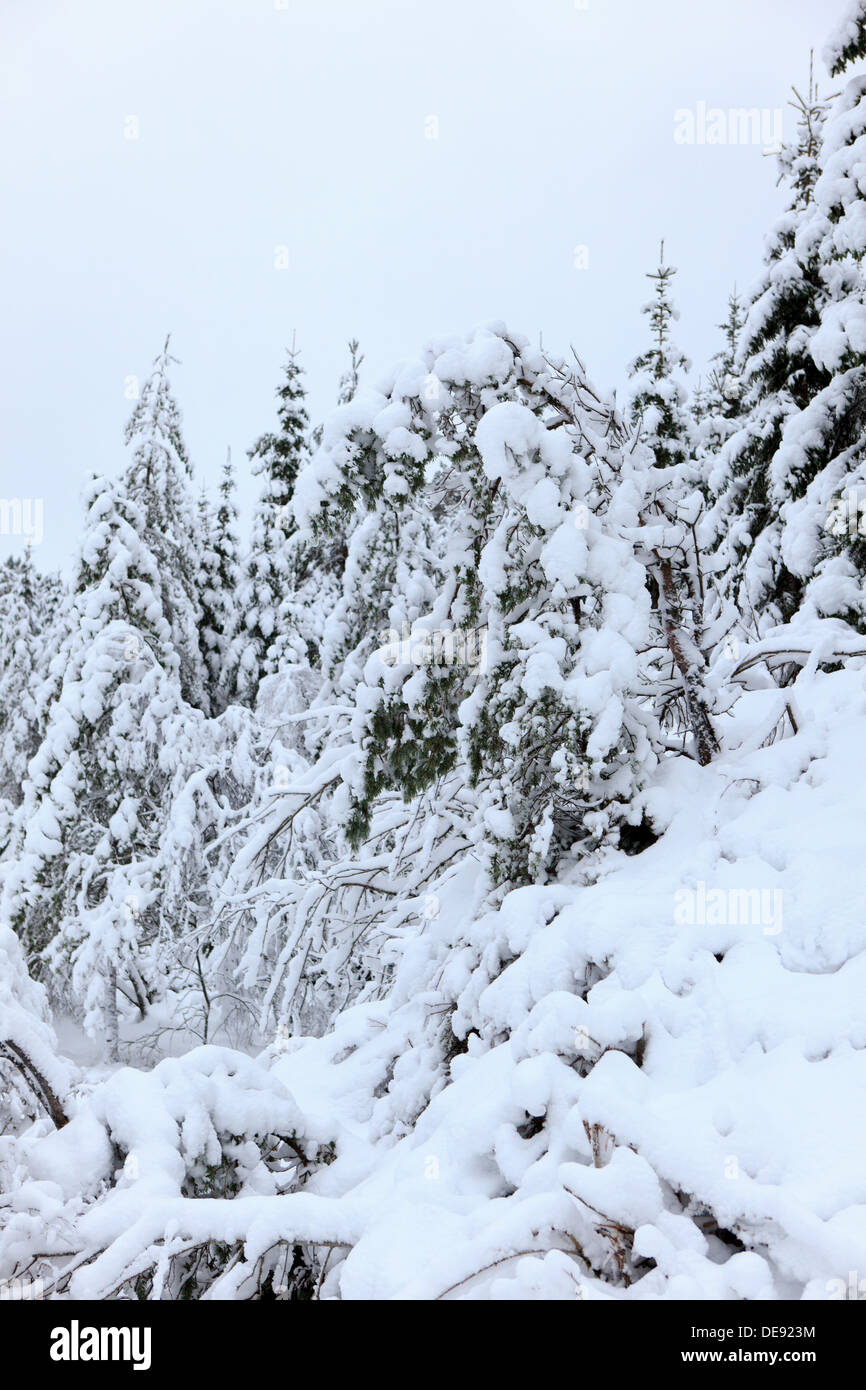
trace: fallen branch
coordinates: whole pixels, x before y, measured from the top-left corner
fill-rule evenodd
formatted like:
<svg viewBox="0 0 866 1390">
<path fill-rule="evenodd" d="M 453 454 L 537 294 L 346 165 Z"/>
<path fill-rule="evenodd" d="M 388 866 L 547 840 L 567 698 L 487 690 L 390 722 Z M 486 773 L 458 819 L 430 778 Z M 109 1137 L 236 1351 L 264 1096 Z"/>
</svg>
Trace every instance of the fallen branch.
<svg viewBox="0 0 866 1390">
<path fill-rule="evenodd" d="M 46 1110 L 58 1131 L 70 1121 L 62 1105 L 49 1083 L 22 1048 L 8 1038 L 0 1042 L 0 1055 L 12 1064 L 22 1076 L 28 1088 Z"/>
</svg>

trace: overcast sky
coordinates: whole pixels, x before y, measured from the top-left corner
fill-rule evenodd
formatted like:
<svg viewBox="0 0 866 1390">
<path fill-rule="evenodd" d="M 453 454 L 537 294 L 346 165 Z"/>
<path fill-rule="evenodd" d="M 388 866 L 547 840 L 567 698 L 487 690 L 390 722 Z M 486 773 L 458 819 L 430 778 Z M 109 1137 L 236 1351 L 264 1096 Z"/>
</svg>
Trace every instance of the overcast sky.
<svg viewBox="0 0 866 1390">
<path fill-rule="evenodd" d="M 68 564 L 80 527 L 79 489 L 90 470 L 117 472 L 123 465 L 127 378 L 144 377 L 168 330 L 180 363 L 173 378 L 198 476 L 214 481 L 230 444 L 249 505 L 246 448 L 272 423 L 283 352 L 295 330 L 308 374 L 313 419 L 329 409 L 352 335 L 359 337 L 371 372 L 416 351 L 428 337 L 497 318 L 559 350 L 574 344 L 601 386 L 617 385 L 647 337 L 640 309 L 662 235 L 677 275 L 680 344 L 699 367 L 715 349 L 730 286 L 748 289 L 759 272 L 764 235 L 781 205 L 774 162 L 756 143 L 682 145 L 674 139 L 676 110 L 784 107 L 786 135 L 791 132 L 790 83 L 806 84 L 810 46 L 819 52 L 845 0 L 653 0 L 115 0 L 0 0 L 3 345 L 0 366 L 0 498 L 44 498 L 44 539 L 35 556 L 43 567 Z M 23 547 L 22 537 L 0 535 L 0 558 Z"/>
</svg>

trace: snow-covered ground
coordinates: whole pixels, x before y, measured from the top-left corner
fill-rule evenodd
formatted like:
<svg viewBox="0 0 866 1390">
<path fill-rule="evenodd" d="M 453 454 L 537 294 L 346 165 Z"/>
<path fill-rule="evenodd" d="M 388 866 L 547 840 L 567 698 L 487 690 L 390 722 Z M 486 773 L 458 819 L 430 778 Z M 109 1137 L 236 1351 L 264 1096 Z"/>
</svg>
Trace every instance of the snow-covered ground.
<svg viewBox="0 0 866 1390">
<path fill-rule="evenodd" d="M 769 746 L 757 746 L 778 718 L 778 691 L 744 692 L 727 723 L 725 755 L 710 767 L 672 758 L 645 794 L 659 840 L 637 856 L 609 853 L 593 886 L 527 887 L 508 894 L 498 911 L 475 915 L 477 867 L 464 861 L 440 887 L 440 911 L 403 939 L 391 998 L 345 1011 L 327 1036 L 274 1045 L 256 1061 L 222 1048 L 202 1048 L 143 1072 L 126 1067 L 78 1094 L 71 1122 L 57 1133 L 43 1120 L 20 1139 L 0 1139 L 2 1175 L 25 1166 L 30 1177 L 15 1191 L 0 1244 L 0 1261 L 8 1268 L 40 1232 L 40 1248 L 71 1251 L 54 1265 L 78 1267 L 66 1289 L 75 1297 L 102 1298 L 130 1275 L 204 1239 L 241 1245 L 242 1255 L 212 1284 L 207 1297 L 235 1297 L 267 1267 L 278 1271 L 291 1244 L 315 1245 L 323 1256 L 318 1296 L 328 1298 L 824 1299 L 866 1263 L 866 928 L 861 777 L 866 761 L 866 668 L 857 658 L 844 671 L 805 671 L 784 696 L 795 718 Z M 332 1143 L 336 1158 L 314 1166 L 303 1190 L 280 1195 L 281 1176 L 263 1162 L 256 1138 L 294 1134 L 307 1155 Z M 237 1135 L 235 1195 L 180 1195 L 190 1173 L 220 1159 L 218 1136 Z M 449 1015 L 456 1052 L 443 1072 L 426 1041 Z M 126 1165 L 117 1185 L 105 1187 L 118 1162 Z"/>
</svg>

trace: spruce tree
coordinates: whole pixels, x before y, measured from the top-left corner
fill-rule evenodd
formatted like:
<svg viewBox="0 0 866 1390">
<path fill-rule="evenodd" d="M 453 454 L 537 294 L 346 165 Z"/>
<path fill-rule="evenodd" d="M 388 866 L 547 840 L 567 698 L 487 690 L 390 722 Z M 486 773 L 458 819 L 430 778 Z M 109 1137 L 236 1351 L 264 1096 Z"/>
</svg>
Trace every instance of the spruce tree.
<svg viewBox="0 0 866 1390">
<path fill-rule="evenodd" d="M 704 645 L 701 563 L 696 529 L 703 507 L 693 423 L 687 407 L 687 391 L 681 375 L 690 365 L 671 338 L 671 326 L 680 317 L 671 297 L 671 282 L 676 270 L 664 264 L 664 247 L 661 243 L 658 269 L 647 276 L 655 283 L 654 299 L 641 308 L 650 321 L 652 345 L 631 363 L 631 419 L 636 439 L 645 451 L 634 459 L 635 481 L 641 492 L 640 515 L 643 543 L 640 547 L 657 619 L 658 644 L 657 671 L 672 657 L 676 675 L 667 691 L 659 680 L 665 717 L 670 718 L 670 701 L 682 700 L 685 724 L 690 733 L 698 761 L 706 765 L 719 749 L 706 688 L 707 655 Z"/>
<path fill-rule="evenodd" d="M 481 552 L 479 566 L 487 667 L 461 712 L 460 744 L 478 790 L 492 882 L 499 885 L 545 880 L 577 860 L 585 873 L 600 845 L 618 842 L 620 831 L 632 816 L 641 783 L 654 766 L 657 736 L 652 715 L 640 702 L 640 650 L 649 645 L 651 605 L 643 568 L 620 528 L 639 519 L 621 512 L 621 496 L 609 496 L 604 521 L 590 507 L 597 475 L 593 464 L 576 452 L 568 431 L 553 431 L 527 405 L 507 403 L 494 407 L 479 423 L 476 436 L 486 478 L 500 485 L 504 509 Z M 610 477 L 625 464 L 609 450 L 605 461 Z"/>
<path fill-rule="evenodd" d="M 359 341 L 355 339 L 350 339 L 348 346 L 350 357 L 350 365 L 340 378 L 337 403 L 341 405 L 349 403 L 357 393 L 359 386 L 359 374 L 364 358 L 359 349 Z"/>
<path fill-rule="evenodd" d="M 631 420 L 639 427 L 642 439 L 652 451 L 658 468 L 687 464 L 691 458 L 690 424 L 686 407 L 688 395 L 682 374 L 689 371 L 690 363 L 672 340 L 671 327 L 680 317 L 671 297 L 671 284 L 676 268 L 664 264 L 664 245 L 662 241 L 658 268 L 647 275 L 654 283 L 654 298 L 642 307 L 642 312 L 648 317 L 652 336 L 650 346 L 631 363 L 629 370 L 631 381 Z"/>
<path fill-rule="evenodd" d="M 718 326 L 723 335 L 723 347 L 713 356 L 708 381 L 707 408 L 714 415 L 726 421 L 736 418 L 741 412 L 741 384 L 737 375 L 740 339 L 745 321 L 744 304 L 735 287 L 728 298 L 728 312 L 724 323 Z"/>
<path fill-rule="evenodd" d="M 852 63 L 866 56 L 866 3 L 862 0 L 848 0 L 846 12 L 827 41 L 822 54 L 823 61 L 833 77 L 840 75 Z"/>
<path fill-rule="evenodd" d="M 496 327 L 402 369 L 388 399 L 371 401 L 353 447 L 342 447 L 319 465 L 318 513 L 341 515 L 366 497 L 369 510 L 353 534 L 345 577 L 352 593 L 337 610 L 345 637 L 379 630 L 380 653 L 371 661 L 369 639 L 343 660 L 343 690 L 351 671 L 358 710 L 354 732 L 358 753 L 347 832 L 356 846 L 370 834 L 378 797 L 397 790 L 409 804 L 450 777 L 476 808 L 467 832 L 483 849 L 492 885 L 544 879 L 567 853 L 584 857 L 588 848 L 617 833 L 630 814 L 636 768 L 653 757 L 636 692 L 640 686 L 635 649 L 648 641 L 649 593 L 629 540 L 597 531 L 587 500 L 593 488 L 593 465 L 574 451 L 573 436 L 581 446 L 598 422 L 577 398 L 585 383 L 573 386 L 521 340 Z M 574 431 L 555 429 L 570 419 L 562 399 L 572 390 Z M 439 564 L 413 568 L 412 556 L 437 555 Z M 379 436 L 378 466 L 364 466 Z M 388 548 L 390 516 L 399 544 Z M 365 587 L 363 562 L 376 579 Z M 422 602 L 432 578 L 438 587 Z"/>
<path fill-rule="evenodd" d="M 745 319 L 744 306 L 734 287 L 728 301 L 728 312 L 725 322 L 718 326 L 723 336 L 723 346 L 712 356 L 706 387 L 699 381 L 691 402 L 691 414 L 694 424 L 693 441 L 699 483 L 704 499 L 713 502 L 708 479 L 721 446 L 738 430 L 742 409 L 742 383 L 737 375 L 739 344 Z"/>
<path fill-rule="evenodd" d="M 159 892 L 148 863 L 166 812 L 166 753 L 172 756 L 182 740 L 171 724 L 184 720 L 179 661 L 165 614 L 158 561 L 148 545 L 145 513 L 119 483 L 94 477 L 85 494 L 86 524 L 73 583 L 67 636 L 53 660 L 42 691 L 44 735 L 32 761 L 16 821 L 16 860 L 4 885 L 4 908 L 40 974 L 49 963 L 51 985 L 81 1009 L 88 1028 L 107 1028 L 109 1052 L 116 1053 L 118 988 L 132 994 L 143 1013 L 153 993 L 144 956 L 157 931 Z"/>
<path fill-rule="evenodd" d="M 713 504 L 702 531 L 705 545 L 716 552 L 713 564 L 718 594 L 711 604 L 711 616 L 724 630 L 736 623 L 748 630 L 788 618 L 797 610 L 803 585 L 785 564 L 781 554 L 781 510 L 791 493 L 776 472 L 786 422 L 795 418 L 829 381 L 809 347 L 827 295 L 811 225 L 822 135 L 829 99 L 821 96 L 810 72 L 809 86 L 804 97 L 795 90 L 792 104 L 799 117 L 795 136 L 778 154 L 779 179 L 788 189 L 788 209 L 774 227 L 767 243 L 765 272 L 751 296 L 734 371 L 739 383 L 738 411 L 727 416 L 737 426 L 705 465 Z"/>
<path fill-rule="evenodd" d="M 708 415 L 708 392 L 701 377 L 699 376 L 691 397 L 691 414 L 696 425 L 700 425 Z"/>
<path fill-rule="evenodd" d="M 235 699 L 252 706 L 262 678 L 276 669 L 274 646 L 281 636 L 280 613 L 291 590 L 293 579 L 285 545 L 294 530 L 291 502 L 299 469 L 307 455 L 307 432 L 309 427 L 303 373 L 295 347 L 288 351 L 283 381 L 278 390 L 278 430 L 261 436 L 249 453 L 254 474 L 264 480 L 254 516 L 244 575 L 238 595 L 239 621 L 231 656 Z"/>
<path fill-rule="evenodd" d="M 28 764 L 38 745 L 39 733 L 37 690 L 45 674 L 51 653 L 51 629 L 60 598 L 60 585 L 56 576 L 43 576 L 34 568 L 31 551 L 27 547 L 22 557 L 12 556 L 0 568 L 0 803 L 5 801 L 10 808 L 20 804 Z M 0 826 L 0 853 L 6 834 Z"/>
<path fill-rule="evenodd" d="M 229 449 L 219 488 L 219 504 L 214 508 L 203 489 L 199 504 L 200 564 L 198 587 L 202 617 L 199 630 L 200 644 L 207 677 L 208 709 L 211 714 L 219 714 L 227 702 L 230 677 L 230 654 L 235 632 L 238 596 L 241 578 L 237 533 L 238 515 L 234 498 L 235 482 Z"/>
<path fill-rule="evenodd" d="M 125 491 L 141 512 L 143 528 L 142 537 L 155 558 L 160 578 L 163 611 L 170 627 L 172 644 L 180 660 L 180 676 L 184 697 L 199 707 L 206 702 L 205 682 L 198 637 L 200 610 L 197 587 L 200 560 L 198 555 L 196 513 L 190 487 L 193 474 L 183 437 L 181 413 L 170 387 L 169 369 L 178 360 L 170 355 L 168 337 L 126 425 L 125 439 L 133 454 L 125 472 Z"/>
<path fill-rule="evenodd" d="M 808 214 L 798 229 L 795 249 L 801 260 L 813 255 L 818 263 L 822 290 L 816 327 L 807 335 L 808 353 L 820 376 L 819 388 L 787 419 L 771 471 L 771 499 L 780 514 L 778 547 L 781 561 L 802 604 L 817 615 L 845 618 L 861 631 L 866 630 L 866 519 L 866 451 L 864 437 L 866 389 L 866 207 L 861 172 L 866 154 L 866 69 L 866 5 L 857 3 L 826 53 L 833 76 L 845 76 L 845 83 L 822 125 L 818 169 Z"/>
<path fill-rule="evenodd" d="M 380 635 L 389 623 L 392 600 L 418 571 L 418 555 L 425 547 L 423 528 L 411 506 L 425 482 L 425 469 L 432 459 L 431 442 L 434 427 L 416 381 L 384 383 L 385 391 L 363 390 L 335 410 L 324 430 L 322 445 L 299 480 L 294 506 L 302 549 L 299 556 L 314 572 L 333 575 L 340 590 L 324 625 L 321 641 L 321 665 L 326 678 L 349 689 L 358 678 L 359 662 L 379 645 Z M 343 667 L 349 657 L 354 657 L 347 672 Z M 419 578 L 425 597 L 429 588 Z"/>
</svg>

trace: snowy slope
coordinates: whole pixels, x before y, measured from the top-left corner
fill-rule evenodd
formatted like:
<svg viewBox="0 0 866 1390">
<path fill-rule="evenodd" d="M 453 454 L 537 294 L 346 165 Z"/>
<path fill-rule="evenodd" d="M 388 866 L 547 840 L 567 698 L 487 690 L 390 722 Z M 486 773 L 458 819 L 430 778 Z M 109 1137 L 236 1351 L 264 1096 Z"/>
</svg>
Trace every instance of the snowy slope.
<svg viewBox="0 0 866 1390">
<path fill-rule="evenodd" d="M 238 1297 L 296 1241 L 317 1247 L 320 1298 L 824 1298 L 866 1262 L 866 930 L 861 769 L 866 761 L 866 670 L 856 658 L 842 671 L 806 670 L 784 694 L 796 720 L 769 746 L 758 746 L 779 713 L 779 691 L 744 693 L 726 724 L 726 753 L 707 769 L 681 757 L 665 763 L 646 796 L 660 839 L 638 856 L 609 853 L 593 886 L 526 887 L 510 894 L 498 911 L 476 913 L 478 867 L 464 861 L 439 888 L 439 917 L 421 921 L 400 944 L 396 980 L 389 999 L 347 1010 L 327 1036 L 276 1045 L 255 1064 L 225 1049 L 205 1048 L 142 1074 L 127 1068 L 75 1102 L 72 1123 L 52 1134 L 43 1120 L 21 1139 L 0 1139 L 0 1177 L 23 1164 L 28 1173 L 0 1239 L 0 1276 L 19 1263 L 35 1231 L 64 1231 L 54 1249 L 77 1252 L 81 1267 L 57 1294 L 104 1298 L 127 1277 L 197 1240 L 236 1242 L 239 1253 L 204 1296 Z M 188 1195 L 193 1161 L 223 1134 L 256 1138 L 293 1126 L 308 1158 L 333 1142 L 337 1159 L 312 1165 L 302 1190 L 288 1192 L 248 1146 L 231 1197 Z M 118 1176 L 116 1153 L 136 1156 Z"/>
<path fill-rule="evenodd" d="M 469 1032 L 470 1049 L 452 1064 L 452 1078 L 361 1189 L 376 1214 L 334 1281 L 344 1297 L 432 1296 L 514 1250 L 561 1245 L 568 1257 L 512 1261 L 463 1288 L 499 1297 L 567 1296 L 588 1282 L 568 1238 L 576 1239 L 596 1264 L 605 1247 L 593 1209 L 634 1234 L 633 1254 L 656 1262 L 621 1297 L 825 1297 L 827 1282 L 863 1265 L 866 1248 L 866 1053 L 866 1025 L 861 1004 L 866 978 L 860 769 L 866 752 L 866 692 L 861 669 L 816 677 L 796 690 L 800 732 L 771 747 L 728 756 L 708 770 L 678 760 L 651 796 L 654 817 L 670 821 L 662 840 L 638 857 L 611 863 L 602 881 L 587 890 L 525 889 L 510 895 L 500 913 L 457 931 L 446 906 L 405 961 L 399 986 L 405 997 L 384 1032 L 345 1018 L 336 1037 L 295 1053 L 276 1067 L 303 1106 L 326 1091 L 368 1143 L 413 1109 L 423 1067 L 408 1050 L 437 1000 L 412 996 L 430 978 L 433 959 L 447 963 L 440 996 L 457 998 L 458 1032 Z M 390 1092 L 359 1125 L 343 1072 L 364 1071 L 404 1039 Z M 735 916 L 736 890 L 763 890 L 756 922 L 678 923 L 693 888 L 698 917 L 702 882 L 708 917 Z M 767 696 L 758 691 L 739 702 L 735 740 L 763 719 Z M 584 1125 L 603 1125 L 615 1146 L 594 1165 Z M 310 1050 L 332 1057 L 367 1035 L 352 1058 L 308 1072 Z M 703 1211 L 737 1236 L 744 1249 L 701 1234 Z M 545 1119 L 535 1137 L 520 1137 L 528 1113 Z M 644 1035 L 642 1066 L 630 1055 Z M 329 1188 L 339 1180 L 339 1163 L 327 1173 Z M 581 1000 L 582 983 L 602 975 Z M 458 935 L 469 947 L 449 948 Z"/>
</svg>

